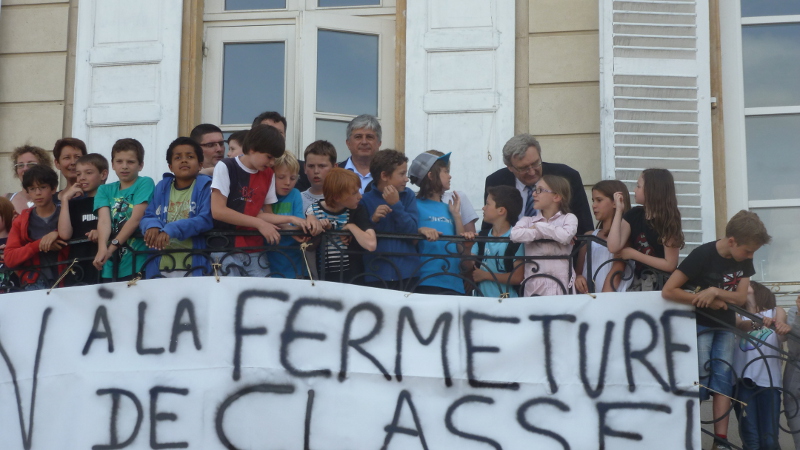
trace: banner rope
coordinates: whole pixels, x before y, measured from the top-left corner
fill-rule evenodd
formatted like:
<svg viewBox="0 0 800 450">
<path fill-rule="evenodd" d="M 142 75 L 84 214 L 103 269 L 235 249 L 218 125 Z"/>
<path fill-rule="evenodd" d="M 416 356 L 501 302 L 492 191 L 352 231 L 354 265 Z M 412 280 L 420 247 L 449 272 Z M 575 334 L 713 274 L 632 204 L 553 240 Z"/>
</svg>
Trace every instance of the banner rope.
<svg viewBox="0 0 800 450">
<path fill-rule="evenodd" d="M 748 405 L 747 403 L 739 400 L 730 396 L 724 394 L 711 388 L 701 384 L 698 382 L 694 382 L 694 385 L 702 387 L 716 394 L 721 395 L 733 401 L 737 402 L 741 404 L 745 407 Z"/>
<path fill-rule="evenodd" d="M 302 253 L 303 258 L 307 269 L 310 281 L 312 286 L 315 286 L 315 284 L 312 273 L 308 261 L 306 251 L 310 246 L 310 244 L 306 242 L 300 245 L 300 246 Z"/>
<path fill-rule="evenodd" d="M 75 272 L 71 268 L 79 261 L 76 257 L 68 267 L 51 287 L 48 291 L 46 295 L 50 295 L 51 291 L 58 286 L 58 284 L 69 274 L 73 274 L 74 276 Z"/>
<path fill-rule="evenodd" d="M 220 276 L 218 270 L 221 270 L 222 265 L 221 264 L 217 258 L 217 262 L 211 264 L 214 271 L 214 275 L 217 283 L 221 282 L 220 281 Z"/>
</svg>

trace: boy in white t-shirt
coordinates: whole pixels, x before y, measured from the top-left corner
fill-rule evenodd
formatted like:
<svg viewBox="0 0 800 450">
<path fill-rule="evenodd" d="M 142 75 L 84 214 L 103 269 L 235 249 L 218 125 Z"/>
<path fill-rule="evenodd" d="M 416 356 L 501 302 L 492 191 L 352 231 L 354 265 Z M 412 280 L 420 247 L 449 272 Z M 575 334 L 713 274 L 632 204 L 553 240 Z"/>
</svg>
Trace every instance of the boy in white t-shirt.
<svg viewBox="0 0 800 450">
<path fill-rule="evenodd" d="M 323 189 L 323 185 L 325 178 L 330 170 L 336 165 L 337 155 L 336 149 L 329 141 L 319 140 L 312 143 L 306 148 L 304 153 L 305 163 L 305 172 L 311 186 L 308 190 L 302 192 L 304 212 L 312 203 L 320 200 L 324 200 Z"/>
</svg>

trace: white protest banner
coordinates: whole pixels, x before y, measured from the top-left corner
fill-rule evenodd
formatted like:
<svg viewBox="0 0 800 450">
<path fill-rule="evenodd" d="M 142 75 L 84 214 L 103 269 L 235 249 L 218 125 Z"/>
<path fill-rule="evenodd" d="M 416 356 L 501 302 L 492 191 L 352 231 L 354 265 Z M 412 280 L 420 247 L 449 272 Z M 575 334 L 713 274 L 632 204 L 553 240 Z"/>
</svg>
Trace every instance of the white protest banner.
<svg viewBox="0 0 800 450">
<path fill-rule="evenodd" d="M 0 439 L 2 449 L 311 449 L 316 450 L 383 449 L 700 449 L 695 320 L 690 308 L 663 301 L 657 292 L 507 299 L 429 296 L 331 283 L 293 280 L 206 277 L 141 281 L 129 288 L 123 283 L 0 295 Z"/>
</svg>

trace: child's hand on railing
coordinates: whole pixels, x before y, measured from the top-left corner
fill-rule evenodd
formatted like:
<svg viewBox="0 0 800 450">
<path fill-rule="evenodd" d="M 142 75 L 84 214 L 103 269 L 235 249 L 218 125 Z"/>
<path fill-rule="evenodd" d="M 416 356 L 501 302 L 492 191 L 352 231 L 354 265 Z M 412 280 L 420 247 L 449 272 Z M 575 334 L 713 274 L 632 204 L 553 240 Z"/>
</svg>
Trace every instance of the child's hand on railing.
<svg viewBox="0 0 800 450">
<path fill-rule="evenodd" d="M 425 236 L 428 241 L 433 242 L 438 240 L 443 233 L 439 231 L 432 228 L 426 227 L 422 227 L 418 229 L 419 233 Z"/>
<path fill-rule="evenodd" d="M 39 250 L 42 252 L 56 251 L 60 250 L 67 245 L 67 242 L 58 238 L 58 231 L 53 231 L 44 236 L 40 241 L 39 246 Z"/>
<path fill-rule="evenodd" d="M 144 241 L 147 247 L 152 248 L 156 248 L 156 240 L 160 231 L 160 229 L 156 227 L 153 227 L 146 230 L 144 234 Z"/>
<path fill-rule="evenodd" d="M 699 292 L 695 297 L 692 303 L 695 307 L 702 308 L 708 307 L 714 309 L 721 309 L 719 308 L 713 308 L 712 303 L 716 300 L 717 296 L 716 289 L 718 288 L 710 287 Z"/>
<path fill-rule="evenodd" d="M 258 230 L 266 240 L 268 244 L 276 245 L 280 242 L 281 237 L 278 231 L 279 227 L 273 224 L 263 221 L 263 223 L 259 225 Z"/>
<path fill-rule="evenodd" d="M 308 233 L 312 236 L 316 236 L 320 234 L 324 231 L 321 224 L 319 220 L 315 215 L 309 215 L 305 218 L 308 225 L 308 229 L 307 233 Z M 298 242 L 306 242 L 309 240 L 306 240 Z"/>
<path fill-rule="evenodd" d="M 578 293 L 584 294 L 588 293 L 588 284 L 586 278 L 582 275 L 577 275 L 576 278 L 575 283 L 575 287 Z"/>
<path fill-rule="evenodd" d="M 474 232 L 470 232 L 468 231 L 461 234 L 461 236 L 465 238 L 467 240 L 474 240 L 477 234 Z"/>
<path fill-rule="evenodd" d="M 94 243 L 97 243 L 99 237 L 99 233 L 96 229 L 88 232 L 84 235 L 88 238 L 87 239 Z"/>
<path fill-rule="evenodd" d="M 791 332 L 792 327 L 786 323 L 785 322 L 775 321 L 774 326 L 775 331 L 780 335 L 785 335 Z"/>
</svg>

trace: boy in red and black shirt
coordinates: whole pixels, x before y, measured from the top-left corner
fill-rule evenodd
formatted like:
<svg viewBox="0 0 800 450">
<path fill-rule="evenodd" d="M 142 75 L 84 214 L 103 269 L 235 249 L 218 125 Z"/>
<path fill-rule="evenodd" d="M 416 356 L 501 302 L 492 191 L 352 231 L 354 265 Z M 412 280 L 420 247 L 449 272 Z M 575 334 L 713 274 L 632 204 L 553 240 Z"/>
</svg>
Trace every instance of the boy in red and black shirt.
<svg viewBox="0 0 800 450">
<path fill-rule="evenodd" d="M 273 166 L 276 159 L 283 155 L 285 151 L 284 138 L 277 129 L 268 125 L 257 125 L 248 132 L 243 143 L 243 154 L 235 158 L 224 159 L 215 166 L 212 181 L 211 208 L 215 230 L 258 230 L 262 236 L 237 236 L 235 240 L 222 243 L 210 242 L 209 247 L 229 247 L 244 248 L 248 254 L 219 252 L 212 253 L 212 260 L 222 263 L 222 274 L 261 277 L 269 275 L 269 268 L 266 256 L 262 250 L 265 238 L 270 245 L 277 245 L 280 239 L 277 224 L 282 223 L 285 218 L 273 214 L 271 205 L 277 202 Z M 306 228 L 305 223 L 300 226 Z"/>
<path fill-rule="evenodd" d="M 13 222 L 4 253 L 5 264 L 10 268 L 23 269 L 18 272 L 24 290 L 44 289 L 50 287 L 58 277 L 58 267 L 54 264 L 63 260 L 67 257 L 66 241 L 59 239 L 58 230 L 59 207 L 52 201 L 58 185 L 58 176 L 54 170 L 44 165 L 36 165 L 25 172 L 22 179 L 22 185 L 35 205 L 23 211 Z M 26 266 L 34 266 L 26 270 Z"/>
</svg>

